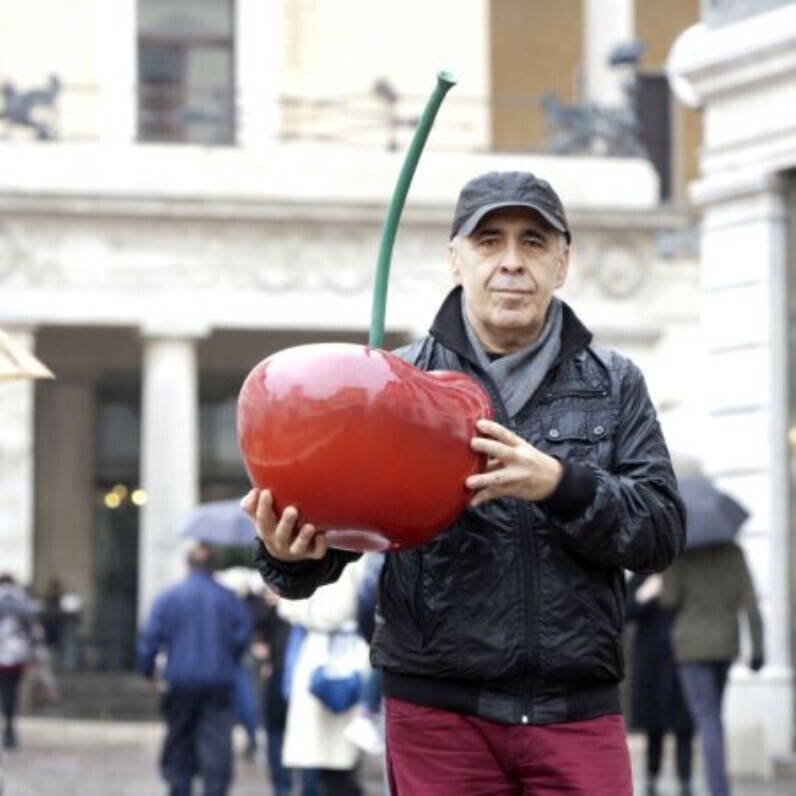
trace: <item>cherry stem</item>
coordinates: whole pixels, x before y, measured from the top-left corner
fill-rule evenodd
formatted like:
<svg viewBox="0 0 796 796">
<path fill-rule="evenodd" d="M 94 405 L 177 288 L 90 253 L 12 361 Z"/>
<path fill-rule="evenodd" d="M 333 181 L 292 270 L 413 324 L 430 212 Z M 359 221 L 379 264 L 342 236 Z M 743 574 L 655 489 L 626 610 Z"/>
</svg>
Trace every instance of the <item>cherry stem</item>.
<svg viewBox="0 0 796 796">
<path fill-rule="evenodd" d="M 388 283 L 392 254 L 398 226 L 410 185 L 423 149 L 438 111 L 447 92 L 457 81 L 450 72 L 440 71 L 437 75 L 437 82 L 415 130 L 392 196 L 383 225 L 376 269 L 369 339 L 369 346 L 379 347 L 383 344 Z"/>
</svg>

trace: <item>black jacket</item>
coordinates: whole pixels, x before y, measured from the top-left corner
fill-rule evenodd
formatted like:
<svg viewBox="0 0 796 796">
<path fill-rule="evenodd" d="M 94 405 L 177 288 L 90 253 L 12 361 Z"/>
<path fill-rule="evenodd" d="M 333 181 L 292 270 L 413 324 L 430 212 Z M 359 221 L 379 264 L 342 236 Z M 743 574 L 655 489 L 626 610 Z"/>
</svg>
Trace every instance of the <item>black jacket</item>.
<svg viewBox="0 0 796 796">
<path fill-rule="evenodd" d="M 422 369 L 454 369 L 480 379 L 492 398 L 496 420 L 564 463 L 564 475 L 555 493 L 543 504 L 502 498 L 465 511 L 450 528 L 419 548 L 388 554 L 382 571 L 372 655 L 373 663 L 384 670 L 384 694 L 431 706 L 479 715 L 498 722 L 544 724 L 619 712 L 617 684 L 623 675 L 622 635 L 625 597 L 623 569 L 654 572 L 668 567 L 684 544 L 684 515 L 669 457 L 641 372 L 627 359 L 591 344 L 591 335 L 565 304 L 560 355 L 530 402 L 515 416 L 509 418 L 494 383 L 480 368 L 470 350 L 461 314 L 460 288 L 447 297 L 431 329 L 431 336 L 399 352 Z M 256 561 L 264 578 L 285 597 L 300 598 L 333 579 L 357 555 L 332 549 L 323 560 L 287 564 L 273 560 L 259 544 Z"/>
</svg>

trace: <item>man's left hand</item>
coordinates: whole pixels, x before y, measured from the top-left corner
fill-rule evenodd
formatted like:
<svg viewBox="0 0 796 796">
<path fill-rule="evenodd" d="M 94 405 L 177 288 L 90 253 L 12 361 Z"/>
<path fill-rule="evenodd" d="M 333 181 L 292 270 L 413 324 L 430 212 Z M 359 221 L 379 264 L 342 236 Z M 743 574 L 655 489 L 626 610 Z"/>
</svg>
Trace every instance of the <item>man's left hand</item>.
<svg viewBox="0 0 796 796">
<path fill-rule="evenodd" d="M 464 484 L 475 493 L 469 504 L 474 507 L 498 497 L 512 497 L 532 501 L 543 501 L 551 496 L 561 479 L 564 467 L 558 460 L 544 453 L 500 424 L 490 420 L 482 419 L 477 421 L 477 428 L 481 435 L 472 439 L 471 447 L 474 451 L 485 454 L 488 460 L 486 471 L 480 474 L 469 476 Z"/>
</svg>

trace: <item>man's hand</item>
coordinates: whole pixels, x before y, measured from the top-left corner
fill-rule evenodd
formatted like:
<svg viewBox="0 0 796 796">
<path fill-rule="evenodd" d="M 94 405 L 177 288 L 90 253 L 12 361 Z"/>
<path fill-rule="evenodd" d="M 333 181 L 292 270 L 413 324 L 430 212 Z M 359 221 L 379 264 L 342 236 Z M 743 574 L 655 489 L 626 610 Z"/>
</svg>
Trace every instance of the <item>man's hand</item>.
<svg viewBox="0 0 796 796">
<path fill-rule="evenodd" d="M 551 496 L 561 479 L 564 467 L 558 460 L 542 452 L 503 426 L 493 421 L 482 419 L 477 421 L 477 428 L 481 435 L 472 439 L 470 448 L 486 455 L 488 459 L 486 472 L 468 477 L 464 484 L 475 493 L 470 503 L 473 507 L 493 499 L 506 496 L 532 501 L 542 501 Z"/>
<path fill-rule="evenodd" d="M 274 510 L 272 494 L 267 490 L 252 489 L 241 501 L 241 506 L 254 520 L 257 535 L 270 555 L 278 560 L 289 562 L 323 558 L 327 551 L 327 545 L 324 534 L 319 532 L 313 525 L 308 523 L 297 529 L 298 511 L 292 506 L 286 507 L 281 516 L 277 517 Z"/>
</svg>

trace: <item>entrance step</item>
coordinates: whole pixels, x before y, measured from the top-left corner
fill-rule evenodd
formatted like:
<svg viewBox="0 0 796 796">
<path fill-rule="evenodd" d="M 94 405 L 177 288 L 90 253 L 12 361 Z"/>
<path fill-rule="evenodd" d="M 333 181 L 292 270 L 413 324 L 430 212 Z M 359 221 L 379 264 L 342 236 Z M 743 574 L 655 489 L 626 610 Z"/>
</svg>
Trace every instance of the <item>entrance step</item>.
<svg viewBox="0 0 796 796">
<path fill-rule="evenodd" d="M 131 720 L 150 720 L 159 718 L 159 695 L 152 682 L 146 681 L 134 672 L 108 672 L 86 671 L 82 672 L 56 672 L 59 694 L 58 702 L 34 709 L 30 702 L 29 695 L 23 692 L 22 712 L 29 715 L 44 715 L 71 718 Z"/>
<path fill-rule="evenodd" d="M 796 781 L 796 751 L 792 754 L 775 759 L 774 764 L 774 770 L 775 778 L 790 781 Z"/>
</svg>

